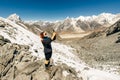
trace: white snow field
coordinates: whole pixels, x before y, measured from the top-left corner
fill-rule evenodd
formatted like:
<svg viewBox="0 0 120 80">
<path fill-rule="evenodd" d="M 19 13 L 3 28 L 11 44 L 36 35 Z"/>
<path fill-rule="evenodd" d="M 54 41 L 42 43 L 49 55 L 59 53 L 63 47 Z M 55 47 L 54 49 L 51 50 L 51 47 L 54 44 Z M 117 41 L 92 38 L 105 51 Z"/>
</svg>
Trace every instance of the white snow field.
<svg viewBox="0 0 120 80">
<path fill-rule="evenodd" d="M 53 49 L 53 56 L 52 56 L 56 65 L 57 63 L 61 64 L 64 63 L 73 68 L 78 72 L 78 77 L 82 76 L 83 78 L 83 80 L 120 80 L 120 75 L 115 74 L 106 72 L 104 71 L 102 71 L 91 68 L 77 57 L 73 52 L 74 49 L 65 45 L 58 43 L 54 43 L 53 41 L 52 45 Z M 43 47 L 40 40 L 39 36 L 36 35 L 20 26 L 16 24 L 16 23 L 9 20 L 1 17 L 0 20 L 1 21 L 5 22 L 7 24 L 5 28 L 0 28 L 0 35 L 3 35 L 4 37 L 10 39 L 12 43 L 16 43 L 25 45 L 29 45 L 30 46 L 30 50 L 35 57 L 36 55 L 39 59 L 43 59 L 44 58 Z M 35 49 L 38 50 L 38 53 L 37 53 L 34 51 Z M 67 73 L 63 73 L 66 74 L 67 76 Z"/>
</svg>

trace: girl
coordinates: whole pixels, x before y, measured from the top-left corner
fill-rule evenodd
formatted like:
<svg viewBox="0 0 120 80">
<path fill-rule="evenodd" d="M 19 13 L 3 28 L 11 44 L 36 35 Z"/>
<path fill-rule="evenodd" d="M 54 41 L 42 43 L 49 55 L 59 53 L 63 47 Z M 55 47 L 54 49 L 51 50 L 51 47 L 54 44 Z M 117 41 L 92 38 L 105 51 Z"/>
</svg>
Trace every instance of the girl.
<svg viewBox="0 0 120 80">
<path fill-rule="evenodd" d="M 52 55 L 52 51 L 51 42 L 55 40 L 56 38 L 56 32 L 53 32 L 51 38 L 47 36 L 47 33 L 45 31 L 40 33 L 41 41 L 44 47 L 44 52 L 46 61 L 45 59 L 45 68 L 48 69 L 49 69 L 50 65 L 49 66 L 50 62 L 50 59 Z"/>
</svg>

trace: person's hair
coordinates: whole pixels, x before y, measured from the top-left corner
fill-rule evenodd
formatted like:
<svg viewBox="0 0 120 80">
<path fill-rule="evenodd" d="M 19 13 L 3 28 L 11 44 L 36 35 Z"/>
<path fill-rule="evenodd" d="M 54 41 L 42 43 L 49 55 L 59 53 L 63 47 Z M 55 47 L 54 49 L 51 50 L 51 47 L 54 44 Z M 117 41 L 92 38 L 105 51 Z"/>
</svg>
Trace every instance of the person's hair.
<svg viewBox="0 0 120 80">
<path fill-rule="evenodd" d="M 40 33 L 40 37 L 43 38 L 44 36 L 44 31 Z"/>
</svg>

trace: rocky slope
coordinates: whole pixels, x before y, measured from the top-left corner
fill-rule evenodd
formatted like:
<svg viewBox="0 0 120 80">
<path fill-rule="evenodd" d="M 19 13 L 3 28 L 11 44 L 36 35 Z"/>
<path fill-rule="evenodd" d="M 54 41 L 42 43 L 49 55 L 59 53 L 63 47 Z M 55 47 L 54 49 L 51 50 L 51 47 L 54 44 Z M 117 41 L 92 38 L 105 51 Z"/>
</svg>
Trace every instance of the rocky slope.
<svg viewBox="0 0 120 80">
<path fill-rule="evenodd" d="M 46 73 L 44 70 L 44 63 L 43 65 L 44 58 L 43 47 L 40 41 L 40 40 L 39 36 L 36 35 L 26 29 L 22 26 L 15 22 L 8 19 L 7 19 L 0 17 L 1 26 L 0 29 L 0 35 L 2 35 L 1 38 L 3 40 L 0 40 L 1 44 L 1 50 L 0 54 L 2 54 L 0 58 L 1 60 L 1 64 L 0 62 L 1 68 L 1 79 L 4 80 L 9 79 L 13 80 L 15 79 L 19 80 L 23 78 L 23 79 L 25 78 L 27 80 L 34 80 L 38 79 L 47 80 L 45 78 L 53 80 L 68 80 L 66 79 L 77 80 L 119 80 L 120 78 L 120 76 L 116 74 L 110 73 L 92 68 L 87 65 L 84 61 L 80 60 L 83 59 L 77 55 L 79 52 L 76 55 L 75 50 L 75 49 L 68 46 L 64 45 L 60 43 L 53 42 L 52 44 L 53 50 L 53 54 L 52 58 L 55 60 L 53 61 L 54 65 L 53 68 L 50 73 Z M 52 77 L 48 77 L 48 75 L 50 76 Z M 8 78 L 8 77 L 12 77 L 12 78 Z M 4 37 L 4 38 L 2 37 L 3 35 Z M 83 51 L 82 53 L 84 53 Z M 38 76 L 39 74 L 39 78 Z M 13 74 L 13 77 L 12 76 Z"/>
<path fill-rule="evenodd" d="M 54 65 L 50 68 L 52 68 L 51 71 L 45 71 L 43 60 L 36 59 L 38 58 L 36 57 L 31 55 L 31 53 L 29 51 L 29 46 L 16 44 L 14 43 L 12 43 L 8 40 L 4 39 L 4 37 L 2 36 L 0 36 L 0 80 L 83 80 L 82 77 L 78 79 L 76 71 L 72 68 L 68 66 L 65 64 L 59 65 L 61 64 L 56 65 L 56 66 Z"/>
<path fill-rule="evenodd" d="M 107 72 L 113 72 L 119 74 L 120 74 L 120 64 L 119 60 L 120 54 L 119 55 L 120 51 L 120 48 L 119 50 L 120 44 L 119 45 L 120 39 L 120 21 L 119 19 L 116 23 L 109 27 L 102 30 L 96 31 L 87 36 L 82 39 L 74 40 L 69 40 L 62 43 L 65 43 L 72 46 L 73 47 L 77 49 L 77 53 L 79 53 L 78 56 L 88 64 L 92 67 L 97 69 L 109 71 Z"/>
</svg>

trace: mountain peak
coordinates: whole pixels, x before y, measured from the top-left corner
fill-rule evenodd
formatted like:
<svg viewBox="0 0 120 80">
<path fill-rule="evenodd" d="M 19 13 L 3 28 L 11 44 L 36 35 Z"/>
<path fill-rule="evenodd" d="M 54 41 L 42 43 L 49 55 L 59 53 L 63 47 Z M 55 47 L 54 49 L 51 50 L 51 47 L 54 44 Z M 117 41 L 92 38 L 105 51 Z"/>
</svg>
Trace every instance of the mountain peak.
<svg viewBox="0 0 120 80">
<path fill-rule="evenodd" d="M 6 19 L 8 19 L 12 21 L 17 22 L 21 21 L 21 20 L 20 16 L 15 13 L 11 15 Z"/>
</svg>

